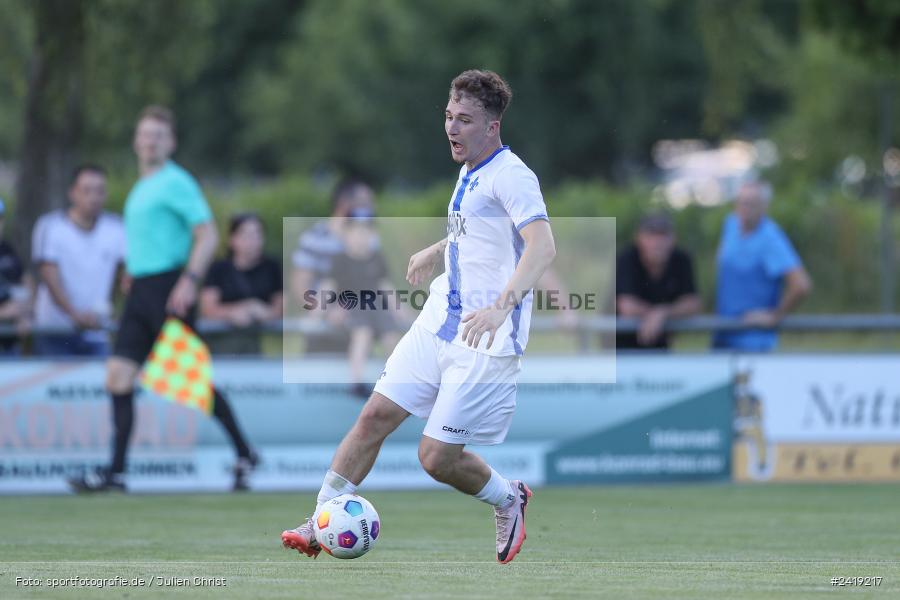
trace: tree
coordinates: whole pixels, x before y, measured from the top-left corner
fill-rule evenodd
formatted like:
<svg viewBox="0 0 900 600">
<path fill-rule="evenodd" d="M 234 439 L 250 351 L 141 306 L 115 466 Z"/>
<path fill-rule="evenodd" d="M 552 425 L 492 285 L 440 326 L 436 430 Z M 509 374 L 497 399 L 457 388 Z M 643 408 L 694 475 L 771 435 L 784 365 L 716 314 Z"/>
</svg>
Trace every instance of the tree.
<svg viewBox="0 0 900 600">
<path fill-rule="evenodd" d="M 0 80 L 0 160 L 10 158 L 17 155 L 22 134 L 23 108 L 28 87 L 27 73 L 34 35 L 34 23 L 26 0 L 8 0 L 0 3 L 0 70 L 4 75 Z"/>
<path fill-rule="evenodd" d="M 24 138 L 17 189 L 17 227 L 14 232 L 13 241 L 25 256 L 29 256 L 31 228 L 38 216 L 49 208 L 62 205 L 66 176 L 73 166 L 83 126 L 83 93 L 84 5 L 81 0 L 44 0 L 33 5 L 35 37 L 28 75 L 28 88 L 25 113 Z"/>
<path fill-rule="evenodd" d="M 704 92 L 703 131 L 708 136 L 718 137 L 743 133 L 759 134 L 760 127 L 785 110 L 784 89 L 787 83 L 783 68 L 789 61 L 793 51 L 799 17 L 796 4 L 777 0 L 736 0 L 732 2 L 705 0 L 697 4 L 697 21 L 704 47 L 705 62 L 709 73 L 709 80 Z"/>
<path fill-rule="evenodd" d="M 547 182 L 569 176 L 614 176 L 627 172 L 628 165 L 648 163 L 650 146 L 658 137 L 698 131 L 704 72 L 702 48 L 693 18 L 693 3 L 568 0 L 553 3 L 533 0 L 509 4 L 464 0 L 451 4 L 437 1 L 368 3 L 349 0 L 345 2 L 312 2 L 297 16 L 277 61 L 244 82 L 242 105 L 248 127 L 241 142 L 249 148 L 269 151 L 282 171 L 334 168 L 359 172 L 377 180 L 424 183 L 452 172 L 440 121 L 450 79 L 465 68 L 482 67 L 500 71 L 513 85 L 514 99 L 504 125 L 504 138 Z"/>
<path fill-rule="evenodd" d="M 881 228 L 880 232 L 881 248 L 880 262 L 881 304 L 883 312 L 894 312 L 897 276 L 893 240 L 896 234 L 892 216 L 898 195 L 896 176 L 887 177 L 882 166 L 888 155 L 888 151 L 896 137 L 897 125 L 892 123 L 897 112 L 898 96 L 898 76 L 897 61 L 900 56 L 900 4 L 891 0 L 860 0 L 850 3 L 829 3 L 817 0 L 809 7 L 813 22 L 825 30 L 836 34 L 841 43 L 873 65 L 878 78 L 876 97 L 880 100 L 878 135 L 879 145 L 875 171 L 882 176 Z"/>
<path fill-rule="evenodd" d="M 203 35 L 212 20 L 215 3 L 162 0 L 147 3 L 137 0 L 38 0 L 20 6 L 33 24 L 24 113 L 24 129 L 20 155 L 14 240 L 22 255 L 30 255 L 30 234 L 35 220 L 44 212 L 64 205 L 67 177 L 76 163 L 89 151 L 92 159 L 128 156 L 119 149 L 126 147 L 135 116 L 142 106 L 152 102 L 168 103 L 173 99 L 175 86 L 192 76 L 204 64 L 211 42 Z"/>
<path fill-rule="evenodd" d="M 900 56 L 900 4 L 893 0 L 855 0 L 851 2 L 834 2 L 830 0 L 814 0 L 808 4 L 808 17 L 813 26 L 835 35 L 842 44 L 867 59 L 876 61 L 885 68 L 897 74 L 896 61 Z"/>
</svg>

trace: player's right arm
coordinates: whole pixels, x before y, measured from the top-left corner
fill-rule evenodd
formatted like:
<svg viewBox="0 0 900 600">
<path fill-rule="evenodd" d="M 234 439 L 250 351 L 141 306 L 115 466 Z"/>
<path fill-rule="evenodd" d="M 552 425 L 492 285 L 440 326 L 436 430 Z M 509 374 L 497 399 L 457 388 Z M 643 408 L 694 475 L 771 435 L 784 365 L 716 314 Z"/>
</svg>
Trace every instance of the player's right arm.
<svg viewBox="0 0 900 600">
<path fill-rule="evenodd" d="M 406 280 L 412 285 L 418 285 L 426 280 L 432 274 L 437 263 L 442 259 L 448 240 L 446 238 L 412 255 L 409 262 Z"/>
<path fill-rule="evenodd" d="M 218 234 L 213 221 L 206 221 L 193 226 L 193 243 L 190 255 L 183 274 L 179 279 L 169 296 L 166 308 L 177 316 L 184 317 L 197 300 L 199 285 L 214 257 L 218 242 Z"/>
</svg>

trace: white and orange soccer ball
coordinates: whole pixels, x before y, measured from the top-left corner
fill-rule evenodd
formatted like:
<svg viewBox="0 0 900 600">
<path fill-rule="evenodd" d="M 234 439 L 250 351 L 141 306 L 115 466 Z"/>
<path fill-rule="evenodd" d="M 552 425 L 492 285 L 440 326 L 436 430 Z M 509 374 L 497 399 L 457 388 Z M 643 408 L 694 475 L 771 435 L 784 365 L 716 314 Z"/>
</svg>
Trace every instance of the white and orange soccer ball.
<svg viewBox="0 0 900 600">
<path fill-rule="evenodd" d="M 323 504 L 315 513 L 312 520 L 316 539 L 324 551 L 337 558 L 346 559 L 357 558 L 371 550 L 380 535 L 381 525 L 379 516 L 372 504 L 362 497 L 354 494 L 343 494 Z"/>
</svg>

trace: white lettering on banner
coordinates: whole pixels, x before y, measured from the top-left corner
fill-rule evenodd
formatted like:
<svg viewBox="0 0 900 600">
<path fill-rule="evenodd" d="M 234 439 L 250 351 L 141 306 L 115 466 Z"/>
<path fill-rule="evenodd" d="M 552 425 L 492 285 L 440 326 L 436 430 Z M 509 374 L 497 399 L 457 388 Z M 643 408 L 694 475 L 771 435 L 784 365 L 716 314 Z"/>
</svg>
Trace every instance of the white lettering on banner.
<svg viewBox="0 0 900 600">
<path fill-rule="evenodd" d="M 719 454 L 699 455 L 655 454 L 619 455 L 603 454 L 596 456 L 570 456 L 557 459 L 555 468 L 560 474 L 571 475 L 658 474 L 697 474 L 722 472 L 726 462 Z"/>
<path fill-rule="evenodd" d="M 673 450 L 692 449 L 714 449 L 722 446 L 722 435 L 718 429 L 698 430 L 662 430 L 656 429 L 651 431 L 649 435 L 651 448 L 656 450 L 667 449 Z"/>
</svg>

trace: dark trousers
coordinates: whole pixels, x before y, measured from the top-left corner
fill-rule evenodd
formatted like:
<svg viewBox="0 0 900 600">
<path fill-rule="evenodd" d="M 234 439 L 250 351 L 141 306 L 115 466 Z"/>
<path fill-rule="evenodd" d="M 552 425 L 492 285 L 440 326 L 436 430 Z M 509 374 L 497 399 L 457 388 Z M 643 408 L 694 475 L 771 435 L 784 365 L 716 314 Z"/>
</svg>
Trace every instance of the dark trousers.
<svg viewBox="0 0 900 600">
<path fill-rule="evenodd" d="M 165 307 L 170 293 L 181 275 L 182 270 L 178 269 L 148 276 L 135 278 L 125 304 L 112 354 L 142 364 L 150 354 L 154 343 L 168 315 Z M 121 473 L 125 470 L 126 457 L 134 419 L 134 390 L 129 393 L 112 395 L 114 432 L 112 458 L 110 469 L 111 473 Z M 226 397 L 219 390 L 214 389 L 213 415 L 222 425 L 229 437 L 239 457 L 248 457 L 250 453 L 248 445 L 239 427 Z M 183 320 L 192 327 L 196 314 L 194 310 Z"/>
</svg>

